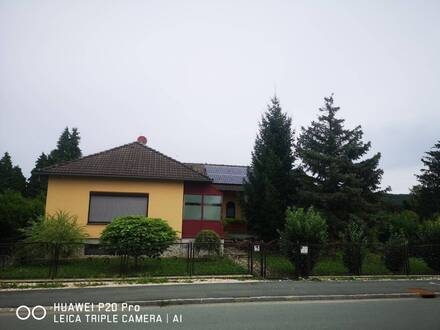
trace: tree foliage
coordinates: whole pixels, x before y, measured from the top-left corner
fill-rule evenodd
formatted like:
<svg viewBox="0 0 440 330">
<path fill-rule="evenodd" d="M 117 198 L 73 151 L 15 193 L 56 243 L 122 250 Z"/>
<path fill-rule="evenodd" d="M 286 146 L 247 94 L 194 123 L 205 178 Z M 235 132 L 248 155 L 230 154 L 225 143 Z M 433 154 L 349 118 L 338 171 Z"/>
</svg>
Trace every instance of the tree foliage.
<svg viewBox="0 0 440 330">
<path fill-rule="evenodd" d="M 293 151 L 294 133 L 291 127 L 291 119 L 282 110 L 278 98 L 274 97 L 268 107 L 267 111 L 263 116 L 259 125 L 259 133 L 256 139 L 252 156 L 251 166 L 248 172 L 247 181 L 244 186 L 244 196 L 243 207 L 250 229 L 262 239 L 271 240 L 278 237 L 278 230 L 282 229 L 284 225 L 286 208 L 294 203 L 295 193 L 298 186 L 295 182 L 293 168 L 294 156 Z"/>
<path fill-rule="evenodd" d="M 419 239 L 418 235 L 420 227 L 420 219 L 417 213 L 409 210 L 404 210 L 406 211 L 385 214 L 385 215 L 381 217 L 381 220 L 379 232 L 379 238 L 382 242 L 386 242 L 390 238 L 393 233 L 401 233 L 408 242 L 413 243 L 417 243 Z"/>
<path fill-rule="evenodd" d="M 440 215 L 434 220 L 427 221 L 422 225 L 420 237 L 424 245 L 421 247 L 420 252 L 424 260 L 428 265 L 430 267 L 436 271 L 440 271 Z"/>
<path fill-rule="evenodd" d="M 408 242 L 404 235 L 402 231 L 394 231 L 391 235 L 388 241 L 386 242 L 384 250 L 384 258 L 385 264 L 389 270 L 390 270 L 394 273 L 399 273 L 403 271 L 406 263 L 408 262 L 408 256 L 406 251 Z"/>
<path fill-rule="evenodd" d="M 73 160 L 80 158 L 82 155 L 81 149 L 79 147 L 80 137 L 77 128 L 73 128 L 71 132 L 68 127 L 66 127 L 59 138 L 56 149 L 52 150 L 49 157 L 51 163 L 56 163 Z"/>
<path fill-rule="evenodd" d="M 80 136 L 77 128 L 72 128 L 71 132 L 67 126 L 60 136 L 57 143 L 57 147 L 47 155 L 43 152 L 36 161 L 34 169 L 31 171 L 31 175 L 28 186 L 28 193 L 30 196 L 45 195 L 47 188 L 47 178 L 39 175 L 38 171 L 48 166 L 61 162 L 69 161 L 77 159 L 83 155 L 79 146 L 80 140 Z"/>
<path fill-rule="evenodd" d="M 421 174 L 417 175 L 419 185 L 414 186 L 412 190 L 411 199 L 412 205 L 416 211 L 420 214 L 423 219 L 428 219 L 439 213 L 440 215 L 440 141 L 438 141 L 430 151 L 426 152 L 425 156 L 421 160 L 424 166 L 421 170 Z"/>
<path fill-rule="evenodd" d="M 319 109 L 321 113 L 317 121 L 313 121 L 308 129 L 303 127 L 298 142 L 297 151 L 306 175 L 301 193 L 303 204 L 312 205 L 325 214 L 330 228 L 330 234 L 334 239 L 343 230 L 353 216 L 367 221 L 370 213 L 374 212 L 375 206 L 378 201 L 380 191 L 379 187 L 383 171 L 378 167 L 381 156 L 379 152 L 370 158 L 364 158 L 371 147 L 371 143 L 362 141 L 363 135 L 362 128 L 358 126 L 351 130 L 344 128 L 344 120 L 336 117 L 339 107 L 334 106 L 334 101 L 332 96 L 325 98 L 325 106 Z"/>
<path fill-rule="evenodd" d="M 27 189 L 27 195 L 32 196 L 44 195 L 47 188 L 47 178 L 39 176 L 36 172 L 41 169 L 48 166 L 52 165 L 52 163 L 47 155 L 43 152 L 38 158 L 35 164 L 35 168 L 31 171 L 31 175 L 28 182 Z"/>
<path fill-rule="evenodd" d="M 23 174 L 21 168 L 18 166 L 13 166 L 11 158 L 8 152 L 5 152 L 4 156 L 0 160 L 0 192 L 13 191 L 17 192 L 24 193 L 26 188 L 26 179 Z"/>
<path fill-rule="evenodd" d="M 23 238 L 23 234 L 22 229 L 26 227 L 43 213 L 44 207 L 44 201 L 40 198 L 31 199 L 23 197 L 19 192 L 10 191 L 6 191 L 0 194 L 0 242 L 12 241 L 16 241 Z"/>
</svg>

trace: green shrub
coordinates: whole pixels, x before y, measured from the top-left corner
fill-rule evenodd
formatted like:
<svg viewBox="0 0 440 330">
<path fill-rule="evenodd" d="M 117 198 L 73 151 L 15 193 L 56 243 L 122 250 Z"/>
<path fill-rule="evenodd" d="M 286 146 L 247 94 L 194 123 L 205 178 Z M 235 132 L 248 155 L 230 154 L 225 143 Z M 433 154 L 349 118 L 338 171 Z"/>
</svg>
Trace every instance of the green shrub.
<svg viewBox="0 0 440 330">
<path fill-rule="evenodd" d="M 406 248 L 408 243 L 403 232 L 394 232 L 386 243 L 384 253 L 384 260 L 386 265 L 388 269 L 395 273 L 401 272 L 404 268 L 407 262 L 408 262 L 407 257 L 407 253 Z"/>
<path fill-rule="evenodd" d="M 379 235 L 382 242 L 388 241 L 393 233 L 397 232 L 401 232 L 407 240 L 411 243 L 415 243 L 418 239 L 417 235 L 419 231 L 420 221 L 419 217 L 416 213 L 412 211 L 407 210 L 399 213 L 386 214 L 381 220 L 382 222 L 380 229 L 380 233 Z"/>
<path fill-rule="evenodd" d="M 348 269 L 351 274 L 357 275 L 361 275 L 362 264 L 365 257 L 366 251 L 366 245 L 367 241 L 365 231 L 363 227 L 360 223 L 354 221 L 348 224 L 346 231 L 345 230 L 343 237 L 343 263 Z"/>
<path fill-rule="evenodd" d="M 49 214 L 44 217 L 41 217 L 28 228 L 24 230 L 26 236 L 25 243 L 25 248 L 27 252 L 35 252 L 44 251 L 51 261 L 52 268 L 50 270 L 50 276 L 52 277 L 56 275 L 58 261 L 60 257 L 65 257 L 70 256 L 82 248 L 82 244 L 87 237 L 84 227 L 77 224 L 77 217 L 63 211 L 58 211 L 53 214 Z"/>
<path fill-rule="evenodd" d="M 52 247 L 57 245 L 64 256 L 70 255 L 72 251 L 82 245 L 77 243 L 83 243 L 88 236 L 83 226 L 78 225 L 76 216 L 72 215 L 67 212 L 61 211 L 56 211 L 58 212 L 41 217 L 36 221 L 32 223 L 32 225 L 24 230 L 27 237 L 25 240 L 26 243 L 44 243 Z"/>
<path fill-rule="evenodd" d="M 420 238 L 424 245 L 420 247 L 420 254 L 423 259 L 429 267 L 436 271 L 440 271 L 440 216 L 435 220 L 425 222 L 421 229 Z"/>
<path fill-rule="evenodd" d="M 110 245 L 115 251 L 119 255 L 123 257 L 123 263 L 128 265 L 128 256 L 135 257 L 135 264 L 137 261 L 137 257 L 143 255 L 152 258 L 158 257 L 171 245 L 177 240 L 176 232 L 164 220 L 155 218 L 149 218 L 142 216 L 127 216 L 116 218 L 104 229 L 100 238 L 101 243 Z"/>
<path fill-rule="evenodd" d="M 221 246 L 221 240 L 219 235 L 215 232 L 211 230 L 201 230 L 197 235 L 194 242 L 194 248 L 196 251 L 198 253 L 203 250 L 207 251 L 209 255 L 210 254 L 214 254 L 218 255 L 220 254 Z"/>
<path fill-rule="evenodd" d="M 327 225 L 325 219 L 317 212 L 313 208 L 309 208 L 306 212 L 303 208 L 295 209 L 289 208 L 286 212 L 286 221 L 284 230 L 280 234 L 280 245 L 283 252 L 295 267 L 295 272 L 297 277 L 302 276 L 308 276 L 308 272 L 312 269 L 319 257 L 322 246 L 327 240 Z M 301 245 L 307 245 L 309 248 L 308 255 L 300 254 Z"/>
</svg>

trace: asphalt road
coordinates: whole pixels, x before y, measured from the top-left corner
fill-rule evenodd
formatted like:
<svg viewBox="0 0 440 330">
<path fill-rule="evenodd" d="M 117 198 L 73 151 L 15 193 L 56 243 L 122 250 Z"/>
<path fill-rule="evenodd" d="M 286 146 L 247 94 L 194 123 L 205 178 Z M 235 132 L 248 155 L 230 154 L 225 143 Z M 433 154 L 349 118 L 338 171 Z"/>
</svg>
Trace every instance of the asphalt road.
<svg viewBox="0 0 440 330">
<path fill-rule="evenodd" d="M 152 315 L 149 320 L 155 319 L 156 323 L 122 323 L 123 313 L 117 312 L 118 323 L 87 323 L 85 313 L 80 313 L 81 323 L 54 323 L 54 313 L 49 312 L 44 320 L 39 321 L 33 320 L 19 321 L 13 313 L 0 313 L 0 326 L 1 330 L 78 329 L 187 329 L 195 330 L 218 329 L 239 330 L 278 329 L 378 329 L 439 329 L 440 321 L 440 299 L 407 298 L 400 299 L 341 301 L 295 302 L 248 303 L 193 305 L 141 308 L 139 312 L 127 314 Z M 175 323 L 171 322 L 175 315 L 183 322 Z M 161 322 L 158 321 L 160 314 Z"/>
<path fill-rule="evenodd" d="M 408 293 L 410 288 L 421 288 L 433 291 L 440 291 L 440 280 L 395 280 L 393 281 L 329 281 L 323 282 L 301 281 L 282 281 L 242 283 L 206 284 L 154 285 L 147 286 L 88 288 L 22 291 L 6 291 L 0 292 L 0 308 L 9 307 L 16 307 L 23 305 L 33 306 L 37 305 L 50 306 L 57 302 L 119 302 L 164 299 L 199 298 L 238 297 L 273 296 L 285 296 L 294 295 L 298 296 L 319 295 L 361 294 Z"/>
</svg>

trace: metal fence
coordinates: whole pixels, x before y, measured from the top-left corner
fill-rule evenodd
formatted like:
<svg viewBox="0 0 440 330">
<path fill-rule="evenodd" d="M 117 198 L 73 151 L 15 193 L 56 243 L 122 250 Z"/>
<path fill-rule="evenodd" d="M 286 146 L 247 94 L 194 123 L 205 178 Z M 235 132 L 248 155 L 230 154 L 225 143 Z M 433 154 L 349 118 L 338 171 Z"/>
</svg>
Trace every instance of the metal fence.
<svg viewBox="0 0 440 330">
<path fill-rule="evenodd" d="M 26 243 L 0 244 L 0 279 L 79 278 L 83 279 L 129 277 L 184 276 L 209 275 L 228 275 L 251 274 L 264 278 L 282 279 L 315 276 L 368 275 L 440 275 L 440 245 L 396 245 L 359 243 L 351 244 L 336 243 L 321 245 L 307 243 L 282 245 L 277 241 L 268 243 L 255 241 L 226 241 L 220 244 L 210 243 L 201 244 L 189 243 L 172 243 L 165 251 L 160 253 L 149 250 L 124 250 L 114 246 L 95 244 L 71 244 Z"/>
<path fill-rule="evenodd" d="M 171 243 L 164 252 L 152 251 L 151 249 L 139 250 L 124 249 L 114 246 L 98 244 L 71 243 L 67 244 L 30 243 L 0 244 L 0 279 L 75 278 L 91 279 L 96 278 L 130 277 L 182 276 L 205 275 L 229 275 L 250 274 L 249 251 L 250 242 L 225 242 L 220 244 L 210 243 Z"/>
<path fill-rule="evenodd" d="M 408 244 L 396 245 L 373 243 L 335 243 L 322 245 L 314 244 L 291 244 L 283 246 L 277 241 L 266 244 L 261 244 L 259 253 L 261 258 L 261 276 L 267 278 L 293 278 L 313 276 L 380 275 L 440 275 L 440 245 L 412 245 Z"/>
</svg>

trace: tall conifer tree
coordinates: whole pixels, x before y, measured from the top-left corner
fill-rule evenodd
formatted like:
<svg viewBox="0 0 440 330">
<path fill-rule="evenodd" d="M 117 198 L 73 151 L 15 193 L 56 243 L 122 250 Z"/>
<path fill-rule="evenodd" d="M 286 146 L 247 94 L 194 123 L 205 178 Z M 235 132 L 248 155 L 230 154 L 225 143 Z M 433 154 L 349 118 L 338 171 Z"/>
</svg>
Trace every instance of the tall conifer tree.
<svg viewBox="0 0 440 330">
<path fill-rule="evenodd" d="M 5 152 L 4 156 L 0 160 L 0 193 L 8 190 L 17 192 L 24 193 L 26 188 L 26 180 L 24 176 L 20 167 L 18 166 L 13 166 L 11 158 L 8 152 Z"/>
<path fill-rule="evenodd" d="M 82 154 L 79 146 L 80 138 L 78 130 L 75 128 L 72 129 L 72 133 L 67 126 L 62 133 L 57 143 L 57 147 L 50 153 L 49 158 L 51 164 L 66 161 L 74 160 L 80 158 Z"/>
<path fill-rule="evenodd" d="M 425 168 L 421 169 L 421 174 L 416 176 L 419 182 L 419 185 L 413 187 L 411 195 L 411 203 L 414 203 L 415 208 L 422 217 L 426 219 L 440 213 L 440 141 L 438 141 L 431 150 L 425 153 L 425 155 L 421 160 Z"/>
<path fill-rule="evenodd" d="M 336 117 L 339 108 L 333 105 L 333 96 L 325 98 L 325 106 L 319 109 L 321 113 L 317 121 L 313 121 L 310 127 L 302 129 L 297 148 L 298 154 L 302 162 L 302 166 L 307 176 L 301 195 L 303 204 L 314 206 L 326 215 L 331 235 L 335 239 L 348 222 L 354 219 L 368 221 L 369 213 L 374 210 L 380 193 L 379 187 L 383 171 L 378 167 L 381 156 L 379 152 L 370 158 L 364 158 L 370 148 L 372 143 L 362 141 L 363 133 L 360 125 L 351 130 L 344 128 L 344 120 Z"/>
<path fill-rule="evenodd" d="M 51 163 L 48 156 L 43 152 L 38 158 L 35 164 L 35 168 L 31 171 L 31 175 L 28 182 L 27 194 L 30 196 L 36 196 L 46 191 L 47 183 L 47 178 L 39 176 L 36 172 L 41 169 L 52 164 Z"/>
<path fill-rule="evenodd" d="M 34 168 L 31 172 L 31 176 L 29 180 L 28 191 L 28 195 L 32 196 L 36 196 L 40 194 L 44 194 L 47 188 L 47 178 L 38 175 L 38 170 L 56 163 L 78 159 L 83 155 L 79 146 L 80 136 L 77 128 L 73 128 L 71 132 L 67 126 L 63 131 L 58 140 L 56 148 L 49 153 L 49 155 L 42 153 L 37 160 Z"/>
<path fill-rule="evenodd" d="M 278 99 L 275 95 L 271 100 L 270 104 L 259 125 L 259 133 L 256 139 L 247 181 L 244 186 L 244 210 L 250 230 L 264 240 L 271 240 L 279 237 L 278 230 L 283 228 L 285 220 L 285 210 L 294 202 L 295 190 L 293 167 L 294 157 L 293 151 L 294 135 L 291 126 L 291 119 L 282 110 Z"/>
</svg>

